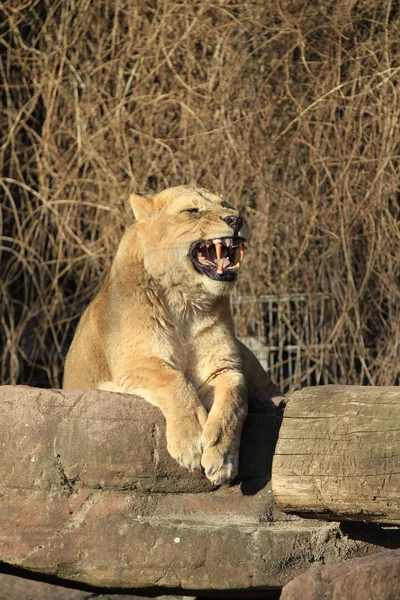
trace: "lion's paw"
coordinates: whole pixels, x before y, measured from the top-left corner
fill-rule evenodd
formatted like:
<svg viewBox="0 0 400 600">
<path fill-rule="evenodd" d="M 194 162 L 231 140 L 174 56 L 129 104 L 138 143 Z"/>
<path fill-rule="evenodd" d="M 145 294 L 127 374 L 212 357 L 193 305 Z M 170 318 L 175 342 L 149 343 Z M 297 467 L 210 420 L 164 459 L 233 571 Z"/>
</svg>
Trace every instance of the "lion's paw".
<svg viewBox="0 0 400 600">
<path fill-rule="evenodd" d="M 190 470 L 201 470 L 201 457 L 202 453 L 201 438 L 204 423 L 207 417 L 207 413 L 199 410 L 190 416 L 186 415 L 183 419 L 170 421 L 167 418 L 167 447 L 170 454 L 180 465 Z"/>
<path fill-rule="evenodd" d="M 220 485 L 228 482 L 236 476 L 238 471 L 238 449 L 235 448 L 235 443 L 228 434 L 223 432 L 221 427 L 217 425 L 211 426 L 207 423 L 203 431 L 202 440 L 203 453 L 201 461 L 202 466 L 207 477 L 214 485 Z"/>
<path fill-rule="evenodd" d="M 229 482 L 237 475 L 238 467 L 238 459 L 230 453 L 226 454 L 221 453 L 216 446 L 209 448 L 203 452 L 201 463 L 207 477 L 214 485 L 220 485 Z"/>
</svg>

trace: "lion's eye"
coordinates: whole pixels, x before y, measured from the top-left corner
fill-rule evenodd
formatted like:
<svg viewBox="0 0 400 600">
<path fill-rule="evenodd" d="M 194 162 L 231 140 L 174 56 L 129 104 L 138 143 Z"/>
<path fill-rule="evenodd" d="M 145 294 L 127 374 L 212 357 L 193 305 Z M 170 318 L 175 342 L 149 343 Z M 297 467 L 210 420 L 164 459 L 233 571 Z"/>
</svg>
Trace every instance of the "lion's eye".
<svg viewBox="0 0 400 600">
<path fill-rule="evenodd" d="M 188 213 L 192 214 L 199 213 L 199 208 L 190 208 L 188 209 L 182 210 L 181 213 Z"/>
</svg>

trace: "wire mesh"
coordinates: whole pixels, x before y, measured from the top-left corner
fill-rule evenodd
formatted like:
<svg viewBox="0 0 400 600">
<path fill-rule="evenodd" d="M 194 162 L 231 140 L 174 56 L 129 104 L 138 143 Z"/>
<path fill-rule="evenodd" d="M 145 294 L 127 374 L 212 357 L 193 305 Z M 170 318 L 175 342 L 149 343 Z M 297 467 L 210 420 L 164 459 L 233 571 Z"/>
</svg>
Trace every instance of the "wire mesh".
<svg viewBox="0 0 400 600">
<path fill-rule="evenodd" d="M 333 324 L 331 316 L 337 314 L 331 298 L 326 294 L 319 294 L 312 298 L 307 294 L 298 293 L 291 295 L 266 295 L 256 299 L 244 296 L 236 298 L 233 304 L 233 310 L 237 322 L 246 323 L 238 333 L 239 338 L 253 351 L 273 381 L 286 393 L 304 386 L 341 383 L 345 377 L 345 366 L 348 361 L 348 351 L 345 345 L 337 341 L 333 343 L 329 340 Z M 341 352 L 341 364 L 337 359 L 337 352 Z M 251 315 L 250 321 L 246 322 L 246 313 Z"/>
</svg>

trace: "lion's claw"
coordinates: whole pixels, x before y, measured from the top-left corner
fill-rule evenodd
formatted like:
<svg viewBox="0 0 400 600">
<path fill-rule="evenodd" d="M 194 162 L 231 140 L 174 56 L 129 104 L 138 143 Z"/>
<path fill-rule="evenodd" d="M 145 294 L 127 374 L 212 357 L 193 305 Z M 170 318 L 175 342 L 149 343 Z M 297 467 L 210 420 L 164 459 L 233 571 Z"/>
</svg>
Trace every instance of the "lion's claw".
<svg viewBox="0 0 400 600">
<path fill-rule="evenodd" d="M 203 426 L 205 420 L 203 411 L 197 411 L 189 415 L 185 415 L 185 418 L 179 421 L 171 420 L 167 420 L 167 447 L 170 454 L 180 465 L 190 470 L 201 470 L 201 457 L 202 453 L 201 438 Z"/>
<path fill-rule="evenodd" d="M 201 462 L 207 477 L 214 485 L 220 485 L 228 482 L 236 476 L 237 472 L 237 465 L 238 461 L 233 457 L 231 453 L 225 454 L 221 454 L 217 447 L 214 446 L 207 449 L 203 454 Z"/>
<path fill-rule="evenodd" d="M 212 423 L 207 423 L 204 429 L 201 442 L 203 449 L 203 454 L 201 460 L 201 464 L 208 479 L 215 485 L 220 485 L 230 481 L 237 475 L 238 467 L 238 449 L 235 448 L 235 443 L 226 432 L 224 433 L 220 425 L 212 425 Z"/>
</svg>

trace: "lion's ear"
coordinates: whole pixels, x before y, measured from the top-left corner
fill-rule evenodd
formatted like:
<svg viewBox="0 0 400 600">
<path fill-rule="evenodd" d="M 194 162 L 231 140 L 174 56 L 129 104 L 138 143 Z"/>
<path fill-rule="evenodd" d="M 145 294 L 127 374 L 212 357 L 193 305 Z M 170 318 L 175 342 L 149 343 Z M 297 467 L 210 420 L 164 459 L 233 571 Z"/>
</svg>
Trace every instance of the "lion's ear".
<svg viewBox="0 0 400 600">
<path fill-rule="evenodd" d="M 154 206 L 153 200 L 151 197 L 141 196 L 137 194 L 133 193 L 129 199 L 130 204 L 134 214 L 135 219 L 138 221 L 145 220 L 150 218 L 154 212 L 155 207 Z"/>
</svg>

